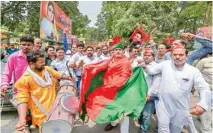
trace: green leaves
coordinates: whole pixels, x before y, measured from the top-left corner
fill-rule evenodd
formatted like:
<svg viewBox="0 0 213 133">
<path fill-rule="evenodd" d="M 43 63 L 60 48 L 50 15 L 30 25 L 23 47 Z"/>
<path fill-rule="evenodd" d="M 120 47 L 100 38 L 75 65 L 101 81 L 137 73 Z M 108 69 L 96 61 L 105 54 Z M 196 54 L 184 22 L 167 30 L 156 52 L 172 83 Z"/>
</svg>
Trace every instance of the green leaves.
<svg viewBox="0 0 213 133">
<path fill-rule="evenodd" d="M 2 25 L 8 27 L 10 31 L 21 33 L 24 32 L 27 34 L 30 34 L 34 36 L 39 36 L 39 31 L 40 27 L 39 23 L 40 15 L 40 1 L 13 1 L 9 2 L 1 2 L 1 19 Z M 90 22 L 87 16 L 80 13 L 78 7 L 78 2 L 76 1 L 56 1 L 57 5 L 66 13 L 66 15 L 70 17 L 73 22 L 72 26 L 73 26 L 72 30 L 75 35 L 79 35 L 85 32 L 87 24 Z"/>
<path fill-rule="evenodd" d="M 105 16 L 106 29 L 108 33 L 108 36 L 120 35 L 127 39 L 129 38 L 131 32 L 142 23 L 143 27 L 146 32 L 150 32 L 155 24 L 157 25 L 157 29 L 154 36 L 157 40 L 161 41 L 164 36 L 170 35 L 177 36 L 179 31 L 183 31 L 195 33 L 195 30 L 199 27 L 204 25 L 204 19 L 207 24 L 212 24 L 212 17 L 211 10 L 206 9 L 212 9 L 211 1 L 210 3 L 204 1 L 200 2 L 186 2 L 188 1 L 180 2 L 170 2 L 166 1 L 158 2 L 145 1 L 135 2 L 137 1 L 131 2 L 126 1 L 124 2 L 114 2 L 104 1 L 103 4 L 102 12 L 104 12 Z"/>
</svg>

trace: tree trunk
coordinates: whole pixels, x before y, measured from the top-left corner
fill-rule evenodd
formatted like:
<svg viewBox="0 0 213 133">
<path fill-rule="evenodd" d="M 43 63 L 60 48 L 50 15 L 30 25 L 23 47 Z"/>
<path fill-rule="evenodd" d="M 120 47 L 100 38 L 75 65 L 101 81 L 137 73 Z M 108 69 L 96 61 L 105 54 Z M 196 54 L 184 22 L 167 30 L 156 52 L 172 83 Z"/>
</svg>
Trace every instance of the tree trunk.
<svg viewBox="0 0 213 133">
<path fill-rule="evenodd" d="M 204 24 L 204 26 L 208 26 L 209 22 L 207 22 L 211 19 L 208 19 L 212 17 L 210 17 L 211 13 L 212 5 L 212 1 L 208 1 L 207 4 L 207 9 L 205 13 Z"/>
</svg>

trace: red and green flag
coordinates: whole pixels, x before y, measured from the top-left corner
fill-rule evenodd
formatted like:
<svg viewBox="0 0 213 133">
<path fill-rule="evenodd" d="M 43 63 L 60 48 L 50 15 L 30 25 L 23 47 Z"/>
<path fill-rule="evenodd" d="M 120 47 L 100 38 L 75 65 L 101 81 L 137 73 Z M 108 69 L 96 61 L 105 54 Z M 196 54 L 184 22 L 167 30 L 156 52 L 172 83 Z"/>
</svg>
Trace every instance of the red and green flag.
<svg viewBox="0 0 213 133">
<path fill-rule="evenodd" d="M 114 64 L 113 66 L 109 65 L 111 59 L 107 61 L 102 62 L 95 64 L 89 65 L 84 69 L 82 77 L 82 86 L 80 104 L 80 117 L 84 120 L 86 115 L 88 115 L 90 119 L 97 123 L 101 124 L 110 122 L 118 119 L 121 115 L 126 114 L 130 117 L 135 118 L 139 116 L 146 102 L 146 97 L 148 88 L 144 74 L 143 69 L 140 67 L 133 68 L 131 71 L 131 66 L 129 60 L 125 57 L 122 59 L 118 61 L 120 62 Z"/>
</svg>

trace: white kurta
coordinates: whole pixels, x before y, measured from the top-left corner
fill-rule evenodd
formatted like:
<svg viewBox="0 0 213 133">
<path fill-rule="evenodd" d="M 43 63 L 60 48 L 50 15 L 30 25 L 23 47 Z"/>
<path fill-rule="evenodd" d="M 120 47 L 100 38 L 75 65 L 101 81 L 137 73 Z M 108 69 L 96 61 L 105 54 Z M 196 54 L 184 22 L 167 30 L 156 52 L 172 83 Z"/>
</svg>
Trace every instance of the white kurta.
<svg viewBox="0 0 213 133">
<path fill-rule="evenodd" d="M 86 54 L 85 56 L 80 57 L 79 59 L 80 60 L 75 63 L 77 64 L 78 66 L 81 60 L 82 60 L 84 64 L 83 67 L 86 65 L 91 64 L 97 63 L 100 62 L 100 59 L 94 56 L 89 58 Z"/>
<path fill-rule="evenodd" d="M 164 125 L 171 124 L 177 127 L 181 128 L 188 123 L 189 114 L 190 102 L 190 94 L 193 87 L 199 91 L 200 91 L 201 97 L 201 101 L 197 104 L 206 110 L 207 110 L 210 103 L 210 90 L 208 85 L 205 81 L 200 72 L 198 69 L 190 65 L 186 64 L 181 68 L 179 69 L 176 68 L 173 61 L 169 60 L 153 66 L 148 66 L 146 70 L 149 75 L 162 74 L 162 76 L 159 90 L 158 91 L 159 100 L 157 105 L 156 106 L 157 114 L 160 119 L 159 122 L 163 123 Z M 167 118 L 166 120 L 165 117 L 161 117 L 162 114 L 168 117 Z"/>
<path fill-rule="evenodd" d="M 110 58 L 110 57 L 109 53 L 108 55 L 106 55 L 102 54 L 99 58 L 101 62 L 102 61 L 106 60 Z"/>
<path fill-rule="evenodd" d="M 81 60 L 79 59 L 83 57 L 86 56 L 78 52 L 74 54 L 69 61 L 69 64 L 75 64 Z M 82 74 L 82 69 L 80 68 L 81 69 L 76 69 L 74 70 L 76 75 L 77 76 L 81 76 Z"/>
</svg>

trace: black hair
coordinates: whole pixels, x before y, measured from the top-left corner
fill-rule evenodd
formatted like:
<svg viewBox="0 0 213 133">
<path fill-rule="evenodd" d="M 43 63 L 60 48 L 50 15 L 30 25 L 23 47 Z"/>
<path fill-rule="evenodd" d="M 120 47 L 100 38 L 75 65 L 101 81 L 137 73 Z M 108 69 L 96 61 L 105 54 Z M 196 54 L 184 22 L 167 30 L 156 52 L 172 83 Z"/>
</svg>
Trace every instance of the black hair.
<svg viewBox="0 0 213 133">
<path fill-rule="evenodd" d="M 102 49 L 100 47 L 96 47 L 95 50 L 96 52 L 98 49 Z"/>
<path fill-rule="evenodd" d="M 55 51 L 55 47 L 53 46 L 48 46 L 46 47 L 45 48 L 45 52 L 46 52 L 51 48 L 53 48 Z"/>
<path fill-rule="evenodd" d="M 146 45 L 145 43 L 145 48 L 149 46 L 150 47 L 151 47 L 149 43 L 147 43 Z"/>
<path fill-rule="evenodd" d="M 83 47 L 83 49 L 85 45 L 83 44 L 85 43 L 81 43 L 77 45 L 77 49 L 79 47 Z"/>
<path fill-rule="evenodd" d="M 183 40 L 180 40 L 180 42 L 185 48 L 187 46 L 187 42 Z"/>
<path fill-rule="evenodd" d="M 30 36 L 23 36 L 20 38 L 20 42 L 24 42 L 22 41 L 28 42 L 32 42 L 34 45 L 34 38 Z"/>
<path fill-rule="evenodd" d="M 108 46 L 106 45 L 104 45 L 100 48 L 103 49 L 105 46 L 108 50 Z"/>
<path fill-rule="evenodd" d="M 140 49 L 138 47 L 130 46 L 129 51 L 130 52 L 134 51 L 132 50 L 135 49 Z"/>
<path fill-rule="evenodd" d="M 63 47 L 58 47 L 57 49 L 56 47 L 56 52 L 60 50 L 66 51 L 65 50 Z"/>
<path fill-rule="evenodd" d="M 27 58 L 28 64 L 31 62 L 36 63 L 39 57 L 40 58 L 44 58 L 44 54 L 39 50 L 35 50 L 37 51 L 31 51 L 31 52 L 27 54 Z"/>
<path fill-rule="evenodd" d="M 94 48 L 91 46 L 87 46 L 85 50 L 88 50 L 86 49 L 91 48 L 94 52 Z"/>
</svg>

